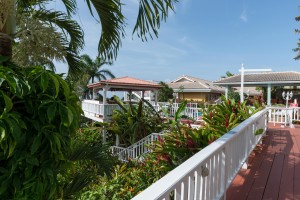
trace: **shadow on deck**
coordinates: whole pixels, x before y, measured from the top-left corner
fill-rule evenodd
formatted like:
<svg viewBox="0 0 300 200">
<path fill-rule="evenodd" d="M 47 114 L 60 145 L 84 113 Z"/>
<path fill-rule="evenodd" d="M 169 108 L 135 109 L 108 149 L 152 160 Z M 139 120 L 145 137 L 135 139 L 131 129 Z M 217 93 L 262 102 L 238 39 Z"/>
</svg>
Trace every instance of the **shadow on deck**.
<svg viewBox="0 0 300 200">
<path fill-rule="evenodd" d="M 249 158 L 249 162 L 248 169 L 241 169 L 231 184 L 227 192 L 226 199 L 233 200 L 244 200 L 242 199 L 252 200 L 271 199 L 269 200 L 283 199 L 300 200 L 300 127 L 298 124 L 295 129 L 287 128 L 283 128 L 269 124 L 269 128 L 266 137 L 264 137 L 262 144 L 258 145 Z"/>
</svg>

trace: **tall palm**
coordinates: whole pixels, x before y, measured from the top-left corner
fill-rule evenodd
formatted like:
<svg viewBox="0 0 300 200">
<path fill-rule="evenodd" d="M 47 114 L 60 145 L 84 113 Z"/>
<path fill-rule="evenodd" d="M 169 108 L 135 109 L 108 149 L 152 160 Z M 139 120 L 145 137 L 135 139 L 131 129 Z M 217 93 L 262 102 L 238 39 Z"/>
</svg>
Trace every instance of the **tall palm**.
<svg viewBox="0 0 300 200">
<path fill-rule="evenodd" d="M 221 78 L 225 78 L 230 77 L 235 75 L 229 71 L 226 71 L 226 76 L 221 76 Z"/>
<path fill-rule="evenodd" d="M 109 70 L 107 69 L 103 69 L 102 66 L 108 64 L 108 65 L 112 65 L 112 63 L 111 62 L 107 62 L 104 60 L 98 57 L 94 60 L 91 59 L 89 55 L 85 54 L 81 56 L 81 62 L 83 66 L 82 68 L 84 69 L 87 75 L 89 75 L 89 80 L 90 82 L 90 79 L 93 84 L 95 81 L 95 79 L 101 80 L 105 80 L 109 77 L 111 78 L 115 78 L 114 74 Z"/>
<path fill-rule="evenodd" d="M 101 27 L 101 33 L 98 48 L 99 56 L 110 62 L 116 58 L 118 51 L 121 45 L 121 41 L 125 34 L 124 28 L 126 24 L 125 17 L 122 12 L 122 8 L 125 4 L 121 3 L 121 0 L 86 0 L 87 5 L 91 13 L 95 18 L 99 18 L 99 22 Z M 179 0 L 139 0 L 139 10 L 136 23 L 133 32 L 134 33 L 143 40 L 147 40 L 147 36 L 153 38 L 153 34 L 157 37 L 161 21 L 165 21 L 169 13 L 169 9 L 174 10 L 174 3 Z M 1 9 L 1 17 L 5 16 L 0 19 L 0 44 L 0 55 L 10 56 L 11 54 L 12 39 L 15 31 L 14 25 L 16 17 L 15 13 L 16 9 Z M 50 18 L 52 23 L 57 22 L 61 25 L 62 13 L 52 12 L 43 9 L 45 4 L 52 0 L 7 0 L 0 2 L 0 8 L 3 8 L 3 5 L 8 2 L 13 6 L 17 5 L 18 9 L 24 11 L 34 13 L 32 8 L 36 5 L 36 7 L 34 7 L 37 11 L 42 10 L 45 18 Z M 65 15 L 69 17 L 75 14 L 78 8 L 75 0 L 61 0 L 66 8 L 66 13 Z M 77 39 L 81 37 L 77 34 L 75 38 L 70 34 L 71 43 L 67 50 L 71 51 L 65 60 L 69 61 L 71 55 L 77 54 L 72 48 L 82 41 Z M 60 16 L 60 20 L 54 20 L 54 16 Z M 72 66 L 77 63 L 71 64 L 69 62 L 70 70 Z M 94 15 L 93 9 L 96 11 L 97 16 Z M 80 69 L 75 67 L 75 69 L 80 70 Z"/>
<path fill-rule="evenodd" d="M 294 49 L 293 49 L 296 53 L 297 51 L 297 54 L 295 58 L 293 59 L 298 60 L 300 59 L 300 39 L 297 44 L 298 47 Z M 296 16 L 298 17 L 295 17 L 295 19 L 298 23 L 300 20 L 300 16 Z M 298 34 L 300 34 L 300 30 L 299 29 L 295 29 L 295 32 Z"/>
</svg>

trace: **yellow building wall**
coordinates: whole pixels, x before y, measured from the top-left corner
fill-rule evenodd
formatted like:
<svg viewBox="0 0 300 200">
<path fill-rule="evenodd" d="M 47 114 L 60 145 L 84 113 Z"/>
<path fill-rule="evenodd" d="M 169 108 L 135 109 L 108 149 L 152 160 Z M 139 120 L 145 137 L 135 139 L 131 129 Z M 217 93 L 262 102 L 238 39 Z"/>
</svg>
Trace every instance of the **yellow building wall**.
<svg viewBox="0 0 300 200">
<path fill-rule="evenodd" d="M 212 99 L 215 99 L 220 96 L 219 94 L 211 93 L 204 93 L 190 92 L 187 92 L 183 93 L 178 93 L 178 97 L 180 100 L 184 100 L 182 99 L 189 101 L 193 100 L 194 101 L 204 102 L 208 101 Z"/>
</svg>

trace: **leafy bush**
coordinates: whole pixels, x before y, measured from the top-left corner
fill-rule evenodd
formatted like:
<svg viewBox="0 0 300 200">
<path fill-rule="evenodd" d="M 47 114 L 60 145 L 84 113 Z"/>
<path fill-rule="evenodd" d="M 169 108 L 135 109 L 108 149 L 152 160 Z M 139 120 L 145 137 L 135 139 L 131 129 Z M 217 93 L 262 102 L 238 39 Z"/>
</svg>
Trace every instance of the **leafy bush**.
<svg viewBox="0 0 300 200">
<path fill-rule="evenodd" d="M 79 105 L 78 99 L 70 90 L 68 85 L 60 76 L 45 70 L 41 67 L 20 68 L 10 64 L 9 67 L 0 66 L 0 130 L 1 134 L 0 141 L 0 199 L 54 199 L 59 189 L 59 185 L 57 181 L 57 177 L 60 168 L 66 161 L 66 155 L 71 149 L 71 139 L 78 127 L 78 120 L 82 111 Z"/>
<path fill-rule="evenodd" d="M 114 134 L 119 136 L 121 144 L 128 146 L 134 143 L 143 138 L 149 134 L 155 132 L 160 132 L 163 128 L 163 121 L 159 115 L 152 106 L 151 104 L 144 100 L 139 101 L 138 105 L 134 105 L 130 103 L 129 105 L 124 105 L 116 95 L 114 98 L 117 104 L 118 103 L 122 110 L 114 110 L 113 114 L 111 118 L 111 123 L 109 124 L 107 129 Z"/>
<path fill-rule="evenodd" d="M 151 145 L 152 152 L 139 159 L 139 161 L 132 161 L 127 164 L 116 167 L 114 172 L 111 178 L 102 177 L 98 182 L 104 187 L 96 186 L 93 189 L 82 194 L 81 199 L 88 197 L 92 199 L 97 199 L 97 197 L 104 197 L 108 199 L 130 199 L 172 170 L 218 138 L 258 111 L 258 107 L 254 108 L 247 107 L 245 102 L 241 104 L 232 100 L 227 100 L 222 96 L 223 101 L 222 104 L 209 107 L 204 111 L 205 125 L 199 129 L 192 129 L 191 127 L 180 124 L 181 114 L 185 108 L 186 102 L 182 103 L 175 114 L 174 119 L 167 121 L 164 126 L 169 128 L 164 134 L 164 135 Z"/>
<path fill-rule="evenodd" d="M 259 110 L 259 107 L 254 107 L 254 108 L 247 106 L 246 105 L 246 101 L 242 102 L 244 103 L 237 102 L 233 99 L 228 99 L 227 101 L 223 95 L 221 98 L 222 99 L 222 103 L 217 105 L 208 107 L 206 111 L 203 114 L 203 119 L 206 123 L 205 124 L 205 131 L 211 132 L 213 134 L 212 138 L 209 139 L 214 140 L 215 140 L 235 127 L 240 123 L 248 118 L 252 115 Z M 258 106 L 260 105 L 256 104 L 254 104 Z"/>
</svg>

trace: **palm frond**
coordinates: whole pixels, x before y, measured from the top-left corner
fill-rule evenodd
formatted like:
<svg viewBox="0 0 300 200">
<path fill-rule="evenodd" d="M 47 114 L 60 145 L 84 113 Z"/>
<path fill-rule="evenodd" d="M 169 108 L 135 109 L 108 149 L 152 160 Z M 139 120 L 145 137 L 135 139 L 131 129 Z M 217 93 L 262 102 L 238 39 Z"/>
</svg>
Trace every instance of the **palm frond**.
<svg viewBox="0 0 300 200">
<path fill-rule="evenodd" d="M 73 161 L 87 160 L 94 161 L 102 172 L 107 174 L 108 175 L 109 175 L 112 169 L 112 167 L 116 164 L 116 160 L 109 151 L 109 147 L 106 145 L 99 144 L 92 146 L 89 144 L 76 144 L 74 149 L 73 150 L 67 157 L 68 160 Z"/>
<path fill-rule="evenodd" d="M 99 17 L 100 22 L 101 26 L 101 34 L 99 43 L 98 48 L 99 56 L 103 58 L 108 61 L 111 61 L 117 58 L 117 53 L 121 45 L 121 40 L 123 36 L 124 38 L 125 33 L 124 29 L 125 25 L 125 19 L 121 11 L 121 4 L 120 0 L 107 0 L 103 1 L 95 0 L 86 0 L 91 13 L 93 15 L 91 4 L 93 5 Z"/>
<path fill-rule="evenodd" d="M 105 79 L 107 79 L 106 76 L 109 76 L 111 78 L 115 78 L 115 76 L 110 70 L 106 69 L 103 69 L 97 72 L 97 74 L 99 74 L 104 75 Z"/>
<path fill-rule="evenodd" d="M 94 65 L 94 61 L 91 59 L 89 55 L 85 54 L 81 55 L 80 58 L 81 60 L 85 66 L 83 67 L 89 68 Z"/>
<path fill-rule="evenodd" d="M 76 52 L 74 52 L 71 48 L 67 47 L 66 48 L 66 54 L 65 58 L 68 64 L 68 76 L 73 77 L 79 76 L 83 69 L 82 70 L 82 65 L 78 56 Z"/>
<path fill-rule="evenodd" d="M 44 9 L 40 9 L 34 13 L 34 17 L 35 17 L 45 22 L 50 22 L 48 23 L 53 24 L 60 28 L 60 29 L 70 37 L 70 48 L 77 52 L 83 48 L 84 44 L 84 35 L 82 30 L 80 26 L 77 22 L 73 20 L 67 15 L 62 12 L 58 11 L 49 11 Z"/>
<path fill-rule="evenodd" d="M 170 8 L 173 12 L 174 10 L 174 3 L 178 2 L 176 1 L 178 0 L 151 0 L 149 3 L 149 0 L 140 0 L 139 10 L 137 19 L 136 24 L 134 28 L 133 33 L 137 33 L 138 37 L 140 37 L 143 41 L 148 39 L 147 38 L 147 34 L 148 35 L 152 38 L 152 32 L 154 33 L 157 38 L 158 35 L 158 30 L 160 27 L 160 23 L 161 21 L 165 21 L 168 16 L 169 10 Z"/>
<path fill-rule="evenodd" d="M 65 6 L 66 10 L 68 14 L 68 15 L 75 14 L 77 11 L 77 4 L 76 0 L 62 0 L 62 1 Z"/>
<path fill-rule="evenodd" d="M 92 178 L 92 174 L 84 172 L 83 173 L 79 173 L 75 174 L 75 175 L 72 179 L 72 181 L 63 188 L 63 199 L 73 199 L 72 197 L 80 192 L 80 191 L 91 183 L 93 179 Z"/>
</svg>

